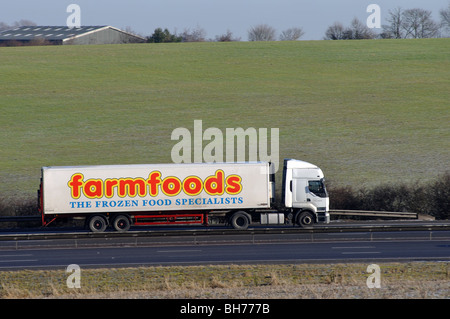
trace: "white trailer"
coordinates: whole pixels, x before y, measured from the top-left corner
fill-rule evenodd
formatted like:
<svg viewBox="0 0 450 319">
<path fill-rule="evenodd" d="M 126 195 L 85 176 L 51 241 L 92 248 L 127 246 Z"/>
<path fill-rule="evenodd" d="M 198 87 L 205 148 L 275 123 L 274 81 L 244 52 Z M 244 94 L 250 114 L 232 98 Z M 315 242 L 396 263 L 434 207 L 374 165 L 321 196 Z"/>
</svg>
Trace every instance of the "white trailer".
<svg viewBox="0 0 450 319">
<path fill-rule="evenodd" d="M 84 217 L 89 230 L 97 232 L 104 231 L 109 224 L 119 231 L 126 231 L 133 225 L 180 224 L 205 224 L 227 223 L 238 229 L 246 229 L 252 221 L 264 224 L 282 224 L 289 223 L 307 225 L 322 221 L 329 222 L 328 205 L 328 196 L 324 187 L 322 171 L 316 166 L 305 162 L 294 160 L 286 160 L 283 175 L 283 190 L 284 204 L 282 208 L 274 209 L 275 187 L 269 162 L 229 163 L 161 164 L 137 165 L 108 165 L 57 167 L 43 167 L 39 195 L 39 207 L 44 227 L 60 217 Z"/>
</svg>

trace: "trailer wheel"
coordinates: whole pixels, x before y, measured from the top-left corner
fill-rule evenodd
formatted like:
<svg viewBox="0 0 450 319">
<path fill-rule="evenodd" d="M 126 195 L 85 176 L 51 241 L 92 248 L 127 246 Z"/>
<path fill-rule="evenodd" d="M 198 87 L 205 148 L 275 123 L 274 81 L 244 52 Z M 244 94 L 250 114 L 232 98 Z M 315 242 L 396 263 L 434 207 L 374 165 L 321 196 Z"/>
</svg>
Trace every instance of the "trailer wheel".
<svg viewBox="0 0 450 319">
<path fill-rule="evenodd" d="M 121 232 L 125 232 L 129 230 L 131 225 L 130 219 L 125 215 L 118 215 L 118 216 L 114 218 L 113 225 L 114 229 L 117 231 Z"/>
<path fill-rule="evenodd" d="M 297 222 L 300 226 L 304 227 L 307 226 L 311 226 L 313 225 L 315 221 L 314 216 L 311 212 L 306 211 L 302 211 L 304 212 L 299 213 L 297 218 Z"/>
<path fill-rule="evenodd" d="M 104 217 L 100 215 L 95 215 L 90 218 L 88 223 L 89 229 L 93 232 L 102 232 L 106 230 L 108 223 L 105 217 Z"/>
<path fill-rule="evenodd" d="M 250 222 L 248 216 L 247 218 L 247 214 L 243 212 L 238 212 L 234 214 L 233 214 L 231 218 L 231 224 L 234 229 L 242 230 L 246 230 L 248 227 Z"/>
</svg>

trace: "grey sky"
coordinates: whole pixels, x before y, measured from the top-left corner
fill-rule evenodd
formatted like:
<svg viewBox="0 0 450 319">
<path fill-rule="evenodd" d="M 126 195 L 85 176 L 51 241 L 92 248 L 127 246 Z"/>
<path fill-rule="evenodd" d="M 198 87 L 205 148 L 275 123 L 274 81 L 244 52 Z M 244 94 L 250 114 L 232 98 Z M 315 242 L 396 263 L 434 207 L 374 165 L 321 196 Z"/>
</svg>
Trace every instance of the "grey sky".
<svg viewBox="0 0 450 319">
<path fill-rule="evenodd" d="M 15 21 L 25 19 L 33 21 L 39 25 L 66 25 L 66 20 L 69 15 L 66 11 L 67 6 L 72 3 L 77 4 L 81 7 L 81 25 L 110 25 L 120 28 L 129 27 L 144 36 L 151 35 L 156 27 L 167 28 L 171 31 L 181 32 L 187 28 L 202 27 L 207 33 L 207 38 L 213 38 L 230 30 L 235 37 L 241 37 L 242 41 L 247 41 L 247 30 L 252 26 L 263 23 L 270 25 L 280 32 L 291 27 L 302 27 L 305 32 L 303 40 L 319 40 L 323 38 L 326 28 L 337 20 L 347 26 L 352 18 L 356 17 L 365 22 L 370 13 L 365 12 L 368 4 L 378 4 L 381 9 L 381 19 L 383 23 L 390 9 L 401 7 L 405 9 L 414 8 L 420 8 L 432 11 L 435 20 L 439 20 L 438 10 L 447 7 L 450 0 L 319 0 L 312 1 L 300 0 L 162 0 L 158 1 L 146 0 L 129 0 L 125 1 L 95 0 L 1 0 L 0 9 L 0 22 L 11 24 Z"/>
</svg>

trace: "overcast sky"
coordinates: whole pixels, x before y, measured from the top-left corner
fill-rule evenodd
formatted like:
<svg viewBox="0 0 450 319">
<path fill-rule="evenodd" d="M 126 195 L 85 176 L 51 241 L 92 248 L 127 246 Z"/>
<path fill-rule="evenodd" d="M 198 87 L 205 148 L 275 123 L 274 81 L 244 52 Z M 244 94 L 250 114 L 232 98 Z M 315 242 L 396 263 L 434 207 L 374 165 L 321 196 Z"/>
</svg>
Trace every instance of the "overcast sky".
<svg viewBox="0 0 450 319">
<path fill-rule="evenodd" d="M 337 20 L 347 26 L 355 16 L 365 23 L 370 13 L 365 12 L 369 4 L 378 4 L 381 9 L 381 19 L 383 24 L 390 9 L 398 7 L 405 9 L 420 8 L 432 11 L 435 20 L 439 21 L 439 10 L 447 7 L 450 0 L 311 0 L 158 0 L 128 0 L 124 1 L 106 0 L 1 0 L 0 7 L 0 22 L 10 24 L 22 19 L 30 20 L 39 25 L 66 25 L 66 21 L 70 14 L 66 12 L 67 6 L 72 3 L 80 5 L 81 11 L 81 25 L 109 25 L 120 28 L 128 27 L 144 36 L 151 35 L 156 27 L 167 28 L 172 32 L 176 31 L 180 33 L 187 28 L 193 29 L 198 26 L 205 30 L 208 38 L 213 38 L 230 30 L 235 37 L 240 37 L 242 41 L 247 41 L 247 32 L 250 27 L 259 24 L 267 24 L 275 28 L 278 33 L 291 27 L 302 27 L 305 33 L 302 40 L 319 40 L 323 38 L 326 28 Z"/>
</svg>

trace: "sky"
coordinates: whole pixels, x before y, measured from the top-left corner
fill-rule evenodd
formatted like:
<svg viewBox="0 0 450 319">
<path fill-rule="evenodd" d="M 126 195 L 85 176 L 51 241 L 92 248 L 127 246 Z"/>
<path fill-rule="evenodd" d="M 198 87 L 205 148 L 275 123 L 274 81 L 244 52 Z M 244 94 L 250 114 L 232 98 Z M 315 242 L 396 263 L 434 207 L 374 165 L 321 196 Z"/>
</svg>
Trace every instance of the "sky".
<svg viewBox="0 0 450 319">
<path fill-rule="evenodd" d="M 150 36 L 157 27 L 167 28 L 172 32 L 180 33 L 187 29 L 203 28 L 206 32 L 206 37 L 212 39 L 231 30 L 234 36 L 244 41 L 248 40 L 248 30 L 253 26 L 260 24 L 267 24 L 276 29 L 278 33 L 292 27 L 301 27 L 305 33 L 301 40 L 319 40 L 323 39 L 327 27 L 338 21 L 347 26 L 355 16 L 364 23 L 371 13 L 366 11 L 369 4 L 376 4 L 380 7 L 381 23 L 384 24 L 390 10 L 399 7 L 405 9 L 420 8 L 432 11 L 434 20 L 439 21 L 439 10 L 449 6 L 450 0 L 157 0 L 128 0 L 124 1 L 102 0 L 0 0 L 0 22 L 10 24 L 23 19 L 30 20 L 39 25 L 66 25 L 67 18 L 72 14 L 67 12 L 67 7 L 71 4 L 77 4 L 81 10 L 81 25 L 110 25 L 122 29 L 129 28 L 139 34 L 145 36 Z"/>
</svg>

